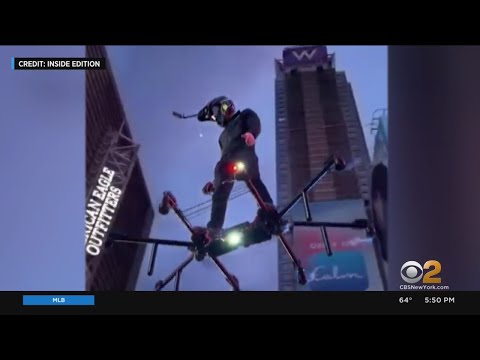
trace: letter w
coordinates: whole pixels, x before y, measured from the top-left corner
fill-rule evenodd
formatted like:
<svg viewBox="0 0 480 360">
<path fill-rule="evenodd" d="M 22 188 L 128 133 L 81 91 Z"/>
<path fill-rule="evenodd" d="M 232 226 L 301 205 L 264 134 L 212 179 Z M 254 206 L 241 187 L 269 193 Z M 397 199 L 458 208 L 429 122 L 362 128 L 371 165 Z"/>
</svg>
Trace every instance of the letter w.
<svg viewBox="0 0 480 360">
<path fill-rule="evenodd" d="M 305 57 L 311 60 L 315 54 L 317 50 L 318 49 L 313 49 L 309 52 L 308 50 L 304 50 L 299 53 L 295 51 L 293 51 L 293 55 L 300 61 L 301 60 Z"/>
</svg>

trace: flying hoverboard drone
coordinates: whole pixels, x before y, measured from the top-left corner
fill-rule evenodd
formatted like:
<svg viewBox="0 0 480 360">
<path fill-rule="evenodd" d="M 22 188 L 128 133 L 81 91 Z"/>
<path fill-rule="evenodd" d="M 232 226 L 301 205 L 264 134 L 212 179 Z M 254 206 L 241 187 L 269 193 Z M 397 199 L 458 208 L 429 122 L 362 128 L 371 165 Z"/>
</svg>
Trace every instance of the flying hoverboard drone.
<svg viewBox="0 0 480 360">
<path fill-rule="evenodd" d="M 325 164 L 323 169 L 317 174 L 287 206 L 280 211 L 267 207 L 259 195 L 252 183 L 245 174 L 246 170 L 244 164 L 240 162 L 231 165 L 234 175 L 233 181 L 235 181 L 237 174 L 246 184 L 248 191 L 241 191 L 233 192 L 230 200 L 249 192 L 253 195 L 260 209 L 254 222 L 245 222 L 224 230 L 222 239 L 211 243 L 207 247 L 206 228 L 192 226 L 184 211 L 179 208 L 177 200 L 170 191 L 165 191 L 159 207 L 160 214 L 166 215 L 172 210 L 191 234 L 190 241 L 184 241 L 157 239 L 141 239 L 119 234 L 111 234 L 109 239 L 111 243 L 120 242 L 143 244 L 153 244 L 149 265 L 148 276 L 153 275 L 158 246 L 161 245 L 185 247 L 190 253 L 186 259 L 166 277 L 156 283 L 155 290 L 160 292 L 175 278 L 175 291 L 179 291 L 182 271 L 194 260 L 202 261 L 209 257 L 225 277 L 225 279 L 234 291 L 240 291 L 238 279 L 228 271 L 218 258 L 239 248 L 261 243 L 272 239 L 272 235 L 277 237 L 290 258 L 296 271 L 298 283 L 304 285 L 308 282 L 302 265 L 285 238 L 284 234 L 294 226 L 302 226 L 321 227 L 325 249 L 328 256 L 333 255 L 326 229 L 330 227 L 336 227 L 364 229 L 370 237 L 374 230 L 368 225 L 368 220 L 356 220 L 351 223 L 313 222 L 312 218 L 307 193 L 313 187 L 326 175 L 331 172 L 344 170 L 347 164 L 339 157 L 331 157 Z M 305 222 L 292 222 L 286 227 L 286 221 L 282 218 L 302 199 L 305 215 Z M 181 118 L 189 118 L 197 115 L 187 116 L 174 112 L 174 116 Z M 212 192 L 205 189 L 204 192 Z"/>
</svg>

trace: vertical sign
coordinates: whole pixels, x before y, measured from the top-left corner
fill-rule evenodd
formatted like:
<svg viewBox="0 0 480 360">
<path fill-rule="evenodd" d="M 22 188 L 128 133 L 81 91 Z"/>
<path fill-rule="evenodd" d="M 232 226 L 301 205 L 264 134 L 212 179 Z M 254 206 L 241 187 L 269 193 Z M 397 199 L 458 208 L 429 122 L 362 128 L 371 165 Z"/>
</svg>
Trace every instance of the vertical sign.
<svg viewBox="0 0 480 360">
<path fill-rule="evenodd" d="M 116 213 L 122 190 L 111 184 L 115 176 L 115 172 L 107 167 L 104 167 L 101 174 L 97 180 L 97 184 L 87 204 L 86 213 L 86 249 L 87 253 L 93 256 L 99 255 L 103 246 L 106 241 L 115 213 Z"/>
</svg>

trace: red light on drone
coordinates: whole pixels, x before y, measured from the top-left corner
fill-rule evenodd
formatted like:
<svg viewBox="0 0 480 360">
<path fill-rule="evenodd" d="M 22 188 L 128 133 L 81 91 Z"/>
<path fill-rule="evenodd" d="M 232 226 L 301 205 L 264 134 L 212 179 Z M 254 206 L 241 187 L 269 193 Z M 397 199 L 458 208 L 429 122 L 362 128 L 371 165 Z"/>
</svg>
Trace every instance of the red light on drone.
<svg viewBox="0 0 480 360">
<path fill-rule="evenodd" d="M 243 172 L 245 170 L 245 166 L 244 163 L 240 162 L 239 162 L 234 165 L 234 171 L 237 172 Z"/>
<path fill-rule="evenodd" d="M 236 162 L 238 163 L 231 164 L 229 167 L 230 172 L 236 174 L 244 171 L 245 169 L 245 164 L 241 162 Z"/>
</svg>

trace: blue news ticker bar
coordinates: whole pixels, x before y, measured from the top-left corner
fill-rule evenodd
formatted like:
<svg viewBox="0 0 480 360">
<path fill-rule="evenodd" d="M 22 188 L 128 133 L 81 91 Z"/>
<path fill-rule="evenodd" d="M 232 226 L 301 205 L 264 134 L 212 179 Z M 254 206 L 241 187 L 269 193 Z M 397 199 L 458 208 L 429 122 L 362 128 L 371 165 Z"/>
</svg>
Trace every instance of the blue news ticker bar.
<svg viewBox="0 0 480 360">
<path fill-rule="evenodd" d="M 94 295 L 23 295 L 23 305 L 26 306 L 87 306 L 91 306 L 95 305 Z"/>
<path fill-rule="evenodd" d="M 11 69 L 14 70 L 15 58 L 12 57 L 11 60 Z"/>
</svg>

